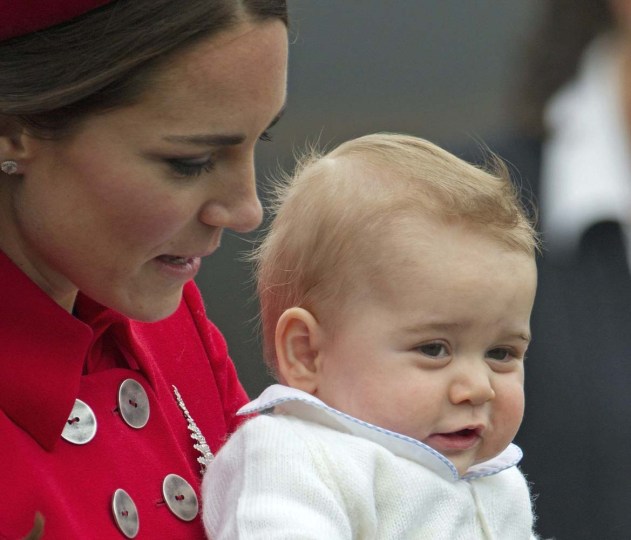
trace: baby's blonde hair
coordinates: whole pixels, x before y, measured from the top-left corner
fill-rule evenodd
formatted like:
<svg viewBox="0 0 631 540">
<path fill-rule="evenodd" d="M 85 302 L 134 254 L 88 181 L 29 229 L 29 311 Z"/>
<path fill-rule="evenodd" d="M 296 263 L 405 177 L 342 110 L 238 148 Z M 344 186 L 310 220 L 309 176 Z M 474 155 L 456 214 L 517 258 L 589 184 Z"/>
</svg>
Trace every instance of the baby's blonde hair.
<svg viewBox="0 0 631 540">
<path fill-rule="evenodd" d="M 265 358 L 271 370 L 276 371 L 275 328 L 280 315 L 290 307 L 299 306 L 309 310 L 317 317 L 332 317 L 352 293 L 364 290 L 384 269 L 389 262 L 385 247 L 408 219 L 416 217 L 432 218 L 440 222 L 470 224 L 512 250 L 518 250 L 533 257 L 538 247 L 538 239 L 532 223 L 520 202 L 518 192 L 510 179 L 505 165 L 497 158 L 492 158 L 493 170 L 484 170 L 468 163 L 425 140 L 407 135 L 380 133 L 349 140 L 325 155 L 311 149 L 299 162 L 294 173 L 277 182 L 271 210 L 274 217 L 262 242 L 251 257 L 255 263 Z"/>
</svg>

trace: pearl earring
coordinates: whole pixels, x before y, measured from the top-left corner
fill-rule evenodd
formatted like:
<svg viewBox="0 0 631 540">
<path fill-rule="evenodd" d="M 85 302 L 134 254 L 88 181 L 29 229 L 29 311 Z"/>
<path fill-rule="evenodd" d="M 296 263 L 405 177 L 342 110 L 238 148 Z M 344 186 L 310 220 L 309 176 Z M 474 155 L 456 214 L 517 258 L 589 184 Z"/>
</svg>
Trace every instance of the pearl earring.
<svg viewBox="0 0 631 540">
<path fill-rule="evenodd" d="M 18 166 L 17 162 L 13 160 L 5 160 L 0 163 L 0 170 L 6 174 L 11 175 L 15 174 L 17 172 Z"/>
</svg>

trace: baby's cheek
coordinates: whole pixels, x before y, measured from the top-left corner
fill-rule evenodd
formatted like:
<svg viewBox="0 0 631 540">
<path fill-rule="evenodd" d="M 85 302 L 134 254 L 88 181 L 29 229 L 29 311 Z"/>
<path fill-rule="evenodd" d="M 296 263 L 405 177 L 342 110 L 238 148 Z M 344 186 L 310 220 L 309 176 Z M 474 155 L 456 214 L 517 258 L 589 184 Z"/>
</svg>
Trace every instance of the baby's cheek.
<svg viewBox="0 0 631 540">
<path fill-rule="evenodd" d="M 525 403 L 523 385 L 516 383 L 504 389 L 501 402 L 501 418 L 506 430 L 506 437 L 512 440 L 516 434 L 521 424 L 524 415 Z"/>
</svg>

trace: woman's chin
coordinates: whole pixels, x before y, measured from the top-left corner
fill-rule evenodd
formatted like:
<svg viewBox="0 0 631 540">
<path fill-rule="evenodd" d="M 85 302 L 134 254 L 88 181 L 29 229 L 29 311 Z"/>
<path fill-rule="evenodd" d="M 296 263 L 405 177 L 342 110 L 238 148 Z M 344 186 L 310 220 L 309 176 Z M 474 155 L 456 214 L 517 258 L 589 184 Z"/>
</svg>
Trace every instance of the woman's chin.
<svg viewBox="0 0 631 540">
<path fill-rule="evenodd" d="M 133 302 L 127 302 L 119 308 L 112 306 L 115 309 L 131 319 L 141 322 L 151 323 L 165 319 L 172 315 L 178 308 L 181 302 L 182 296 L 182 287 L 176 293 L 175 291 L 159 296 L 153 296 L 141 299 L 137 299 Z"/>
</svg>

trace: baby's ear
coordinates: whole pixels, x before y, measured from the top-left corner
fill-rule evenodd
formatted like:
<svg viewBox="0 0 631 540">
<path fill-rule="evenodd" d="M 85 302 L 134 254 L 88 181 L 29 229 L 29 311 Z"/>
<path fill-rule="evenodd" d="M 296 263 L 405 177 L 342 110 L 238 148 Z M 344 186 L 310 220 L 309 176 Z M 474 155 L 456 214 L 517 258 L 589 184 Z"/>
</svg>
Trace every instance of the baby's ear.
<svg viewBox="0 0 631 540">
<path fill-rule="evenodd" d="M 322 335 L 322 328 L 313 315 L 303 308 L 293 307 L 286 310 L 280 317 L 276 327 L 275 342 L 278 365 L 278 370 L 284 384 L 312 394 L 317 390 L 320 373 L 320 365 L 318 359 Z"/>
</svg>

